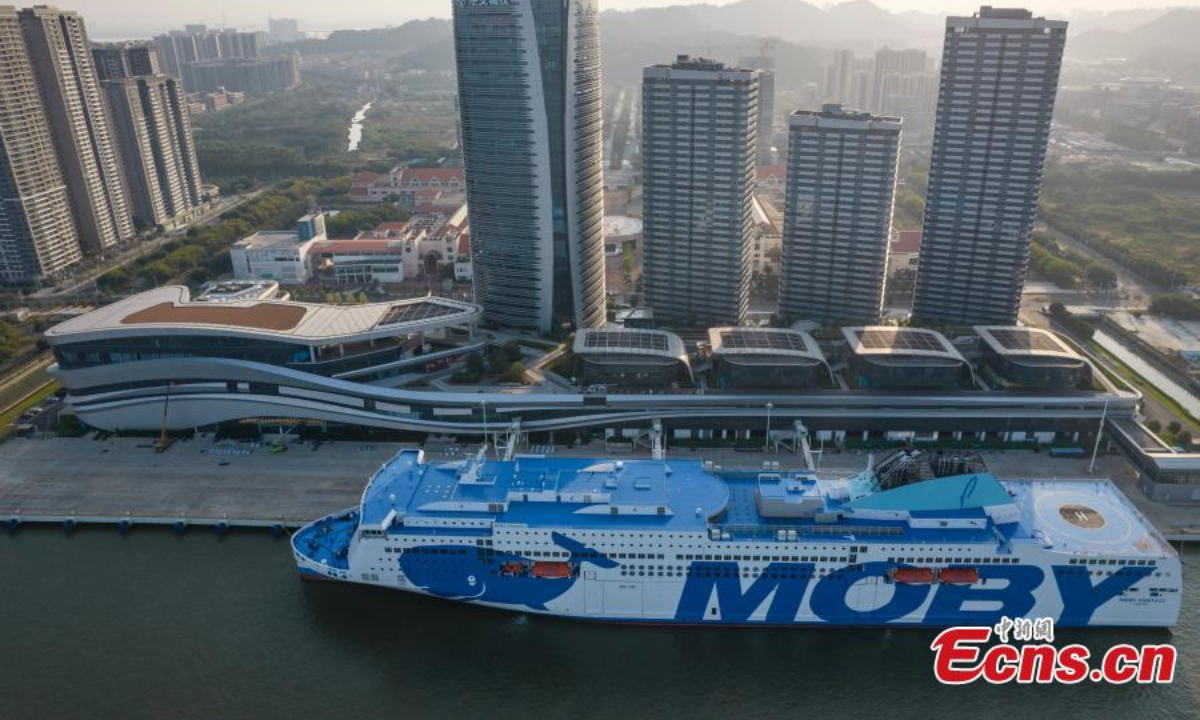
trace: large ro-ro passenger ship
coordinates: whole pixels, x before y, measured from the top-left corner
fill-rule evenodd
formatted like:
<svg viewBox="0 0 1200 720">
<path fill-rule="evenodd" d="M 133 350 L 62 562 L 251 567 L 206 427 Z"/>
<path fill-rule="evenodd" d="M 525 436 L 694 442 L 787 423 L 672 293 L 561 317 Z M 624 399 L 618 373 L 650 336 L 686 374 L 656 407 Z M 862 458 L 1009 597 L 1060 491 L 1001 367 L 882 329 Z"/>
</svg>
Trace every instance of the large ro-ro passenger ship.
<svg viewBox="0 0 1200 720">
<path fill-rule="evenodd" d="M 950 476 L 884 488 L 871 469 L 837 480 L 805 472 L 718 472 L 700 462 L 681 460 L 596 460 L 522 456 L 510 461 L 487 460 L 483 451 L 473 459 L 445 464 L 428 464 L 420 450 L 404 450 L 373 475 L 358 506 L 302 527 L 291 541 L 301 576 L 371 584 L 515 611 L 613 622 L 754 625 L 938 626 L 994 624 L 1002 617 L 1053 618 L 1060 626 L 1173 626 L 1181 608 L 1181 561 L 1172 547 L 1109 481 L 1000 481 L 986 473 Z"/>
</svg>

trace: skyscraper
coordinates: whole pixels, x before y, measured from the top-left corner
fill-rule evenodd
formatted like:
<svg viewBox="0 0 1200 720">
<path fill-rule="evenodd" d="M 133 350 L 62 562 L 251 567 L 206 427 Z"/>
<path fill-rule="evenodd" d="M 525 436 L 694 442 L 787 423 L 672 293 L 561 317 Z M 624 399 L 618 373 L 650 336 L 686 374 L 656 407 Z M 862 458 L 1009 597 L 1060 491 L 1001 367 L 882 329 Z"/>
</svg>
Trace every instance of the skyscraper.
<svg viewBox="0 0 1200 720">
<path fill-rule="evenodd" d="M 760 70 L 759 110 L 757 134 L 758 160 L 759 165 L 770 164 L 774 137 L 773 123 L 775 108 L 775 58 L 764 55 L 739 58 L 738 63 L 740 68 Z"/>
<path fill-rule="evenodd" d="M 45 6 L 36 6 L 19 12 L 27 49 L 40 87 L 73 206 L 80 238 L 86 250 L 101 252 L 133 239 L 134 231 L 111 131 L 82 18 L 76 13 Z"/>
<path fill-rule="evenodd" d="M 646 302 L 654 311 L 656 320 L 671 326 L 739 325 L 744 321 L 748 306 L 751 265 L 752 198 L 755 179 L 759 84 L 759 71 L 728 68 L 717 61 L 681 55 L 674 64 L 649 66 L 643 70 L 643 105 L 644 210 L 643 253 Z"/>
<path fill-rule="evenodd" d="M 29 283 L 60 274 L 80 260 L 81 251 L 67 190 L 55 149 L 48 117 L 24 43 L 18 12 L 12 7 L 0 7 L 0 85 L 5 89 L 0 94 L 0 282 Z"/>
<path fill-rule="evenodd" d="M 1017 318 L 1026 271 L 1066 33 L 1067 22 L 1033 18 L 1029 10 L 982 7 L 974 17 L 947 17 L 934 141 L 913 315 L 920 320 L 962 325 L 1012 324 Z"/>
<path fill-rule="evenodd" d="M 901 127 L 900 118 L 875 116 L 829 104 L 820 111 L 796 111 L 790 118 L 787 195 L 782 247 L 782 277 L 779 314 L 786 323 L 798 320 L 869 324 L 877 323 L 883 303 Z"/>
<path fill-rule="evenodd" d="M 177 80 L 162 74 L 151 74 L 105 80 L 103 84 L 112 118 L 114 132 L 135 216 L 145 224 L 168 226 L 187 219 L 200 206 L 202 198 L 201 180 L 184 92 Z"/>
<path fill-rule="evenodd" d="M 567 323 L 586 328 L 604 323 L 606 314 L 603 227 L 601 68 L 597 0 L 456 0 L 453 10 L 458 86 L 476 294 L 489 320 L 503 326 L 535 328 L 545 332 Z"/>
</svg>

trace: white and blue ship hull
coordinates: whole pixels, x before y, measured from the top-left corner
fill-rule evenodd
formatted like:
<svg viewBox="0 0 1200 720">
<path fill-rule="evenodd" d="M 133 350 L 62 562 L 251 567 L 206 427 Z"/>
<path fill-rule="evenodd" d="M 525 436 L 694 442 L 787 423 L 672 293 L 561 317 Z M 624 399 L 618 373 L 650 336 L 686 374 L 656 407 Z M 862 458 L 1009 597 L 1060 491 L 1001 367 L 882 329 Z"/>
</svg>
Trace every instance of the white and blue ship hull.
<svg viewBox="0 0 1200 720">
<path fill-rule="evenodd" d="M 475 523 L 468 513 L 454 513 L 455 524 L 431 524 L 391 515 L 383 530 L 362 519 L 370 504 L 330 516 L 300 530 L 292 539 L 295 559 L 302 576 L 379 586 L 513 611 L 598 621 L 658 624 L 885 626 L 933 626 L 992 625 L 1004 617 L 1052 618 L 1059 626 L 1173 626 L 1180 611 L 1180 564 L 1178 556 L 1150 530 L 1140 545 L 1127 547 L 1119 516 L 1132 511 L 1109 483 L 1089 483 L 1102 489 L 1087 502 L 1104 511 L 1109 534 L 1057 542 L 1052 533 L 1084 530 L 1070 523 L 1041 532 L 998 539 L 974 534 L 969 542 L 949 533 L 920 539 L 856 525 L 857 536 L 831 536 L 808 525 L 747 539 L 707 523 L 700 529 L 680 531 L 585 524 L 580 527 L 501 522 L 502 516 Z M 1081 487 L 1070 484 L 1029 495 L 1021 513 L 1055 499 L 1054 512 L 1063 515 L 1079 507 Z M 1020 504 L 1029 488 L 1011 489 L 1012 493 Z"/>
</svg>

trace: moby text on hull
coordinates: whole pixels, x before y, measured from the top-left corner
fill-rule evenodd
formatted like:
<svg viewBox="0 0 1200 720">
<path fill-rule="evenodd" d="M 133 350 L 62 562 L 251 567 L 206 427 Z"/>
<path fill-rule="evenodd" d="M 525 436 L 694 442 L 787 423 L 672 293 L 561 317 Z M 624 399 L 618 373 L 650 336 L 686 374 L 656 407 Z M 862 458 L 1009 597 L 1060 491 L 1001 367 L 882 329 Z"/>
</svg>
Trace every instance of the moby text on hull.
<svg viewBox="0 0 1200 720">
<path fill-rule="evenodd" d="M 597 460 L 521 456 L 511 461 L 470 460 L 440 465 L 427 464 L 421 451 L 405 450 L 371 478 L 359 507 L 323 518 L 296 532 L 291 545 L 302 576 L 372 584 L 512 610 L 584 619 L 643 623 L 910 626 L 991 625 L 1003 617 L 1052 617 L 1059 626 L 1173 626 L 1180 611 L 1181 566 L 1177 554 L 1109 481 L 999 481 L 986 473 L 951 476 L 885 489 L 871 469 L 839 480 L 803 472 L 714 472 L 699 461 Z"/>
</svg>

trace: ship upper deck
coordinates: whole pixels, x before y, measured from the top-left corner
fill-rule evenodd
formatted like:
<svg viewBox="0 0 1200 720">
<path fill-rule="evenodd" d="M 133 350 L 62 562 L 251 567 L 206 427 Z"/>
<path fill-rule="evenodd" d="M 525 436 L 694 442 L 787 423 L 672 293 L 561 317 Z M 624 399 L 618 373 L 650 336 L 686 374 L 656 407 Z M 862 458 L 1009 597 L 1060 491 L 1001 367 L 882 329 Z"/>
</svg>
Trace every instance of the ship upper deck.
<svg viewBox="0 0 1200 720">
<path fill-rule="evenodd" d="M 1070 555 L 1090 556 L 1104 555 L 1158 558 L 1175 555 L 1175 551 L 1161 534 L 1130 502 L 1117 487 L 1107 480 L 1023 480 L 1004 483 L 1021 514 L 1021 524 L 1048 549 Z"/>
<path fill-rule="evenodd" d="M 729 488 L 720 478 L 705 471 L 698 461 L 664 461 L 568 459 L 522 456 L 511 462 L 482 460 L 436 465 L 422 463 L 418 451 L 404 451 L 375 474 L 362 498 L 363 527 L 385 528 L 401 517 L 407 527 L 430 527 L 442 531 L 469 530 L 492 520 L 535 527 L 646 528 L 668 531 L 704 530 L 710 519 L 723 512 L 729 501 Z"/>
<path fill-rule="evenodd" d="M 379 469 L 364 492 L 361 508 L 362 528 L 440 534 L 475 534 L 489 530 L 493 523 L 552 529 L 701 532 L 716 540 L 847 540 L 892 543 L 983 543 L 1009 551 L 1013 542 L 1033 543 L 1066 554 L 1162 557 L 1174 551 L 1109 481 L 998 481 L 988 473 L 939 478 L 888 490 L 870 489 L 870 473 L 846 480 L 826 480 L 807 473 L 780 474 L 751 472 L 712 474 L 699 461 L 603 460 L 522 456 L 511 462 L 482 459 L 436 465 L 423 463 L 421 452 L 409 449 Z"/>
</svg>

